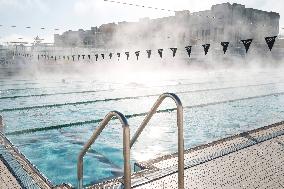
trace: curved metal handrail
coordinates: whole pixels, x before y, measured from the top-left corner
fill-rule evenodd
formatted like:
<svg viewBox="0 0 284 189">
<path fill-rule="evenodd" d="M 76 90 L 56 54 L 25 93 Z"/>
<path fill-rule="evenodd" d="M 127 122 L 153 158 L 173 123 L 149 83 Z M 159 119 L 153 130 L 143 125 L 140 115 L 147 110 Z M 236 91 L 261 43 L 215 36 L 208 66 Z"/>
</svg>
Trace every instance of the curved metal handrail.
<svg viewBox="0 0 284 189">
<path fill-rule="evenodd" d="M 142 123 L 132 138 L 130 142 L 130 148 L 133 146 L 137 139 L 140 135 L 154 114 L 156 113 L 157 109 L 166 98 L 170 98 L 175 101 L 177 108 L 177 117 L 178 137 L 178 187 L 179 189 L 183 189 L 184 187 L 184 147 L 183 126 L 183 107 L 181 102 L 179 98 L 176 94 L 170 93 L 165 93 L 159 96 L 159 97 L 150 111 L 144 119 Z"/>
<path fill-rule="evenodd" d="M 111 119 L 115 117 L 119 119 L 122 125 L 123 129 L 123 146 L 124 166 L 124 188 L 126 189 L 130 189 L 131 187 L 131 177 L 130 156 L 130 133 L 129 126 L 127 120 L 123 114 L 117 111 L 113 111 L 108 113 L 102 121 L 99 126 L 88 141 L 84 146 L 80 153 L 78 157 L 77 169 L 78 187 L 80 189 L 84 188 L 83 187 L 83 158 L 86 153 L 89 149 L 90 147 L 95 141 Z"/>
</svg>

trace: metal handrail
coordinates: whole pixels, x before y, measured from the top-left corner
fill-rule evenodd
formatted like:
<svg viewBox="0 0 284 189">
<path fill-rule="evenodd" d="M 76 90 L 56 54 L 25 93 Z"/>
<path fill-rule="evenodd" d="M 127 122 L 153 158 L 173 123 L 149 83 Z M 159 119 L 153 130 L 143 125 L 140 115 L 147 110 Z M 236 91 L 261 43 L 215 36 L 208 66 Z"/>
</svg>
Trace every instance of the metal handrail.
<svg viewBox="0 0 284 189">
<path fill-rule="evenodd" d="M 119 119 L 122 125 L 123 129 L 123 146 L 124 166 L 124 188 L 126 189 L 130 189 L 131 187 L 131 177 L 130 156 L 130 133 L 129 126 L 127 120 L 123 114 L 117 111 L 113 111 L 108 113 L 102 121 L 99 126 L 88 141 L 84 146 L 80 153 L 78 157 L 77 168 L 78 188 L 81 189 L 83 188 L 83 158 L 86 153 L 89 149 L 90 147 L 95 141 L 98 137 L 102 131 L 113 117 L 115 117 Z"/>
<path fill-rule="evenodd" d="M 159 96 L 159 97 L 150 111 L 144 119 L 142 123 L 132 138 L 130 142 L 130 148 L 131 148 L 152 117 L 155 113 L 156 113 L 157 109 L 166 98 L 170 98 L 175 101 L 177 108 L 177 117 L 178 137 L 178 187 L 179 189 L 183 189 L 184 187 L 184 147 L 183 126 L 183 107 L 181 102 L 179 98 L 176 94 L 170 93 L 165 93 Z"/>
<path fill-rule="evenodd" d="M 0 132 L 4 133 L 4 125 L 2 116 L 0 114 Z"/>
</svg>

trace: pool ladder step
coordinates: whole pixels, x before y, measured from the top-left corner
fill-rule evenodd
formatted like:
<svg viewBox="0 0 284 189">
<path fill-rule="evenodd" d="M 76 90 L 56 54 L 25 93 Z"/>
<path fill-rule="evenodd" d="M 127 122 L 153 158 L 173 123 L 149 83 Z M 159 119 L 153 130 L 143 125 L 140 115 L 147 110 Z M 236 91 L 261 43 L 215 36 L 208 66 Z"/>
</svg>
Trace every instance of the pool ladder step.
<svg viewBox="0 0 284 189">
<path fill-rule="evenodd" d="M 130 141 L 130 130 L 128 122 L 125 116 L 121 113 L 117 111 L 112 111 L 107 114 L 86 144 L 85 144 L 78 157 L 77 168 L 78 189 L 83 189 L 83 159 L 85 155 L 93 143 L 94 143 L 111 119 L 115 117 L 115 118 L 119 119 L 123 129 L 123 147 L 124 169 L 124 174 L 123 181 L 124 189 L 131 189 L 131 176 L 130 153 L 131 148 L 137 140 L 140 135 L 151 119 L 156 112 L 159 107 L 166 98 L 172 99 L 175 103 L 177 107 L 177 117 L 178 139 L 178 189 L 184 189 L 184 148 L 183 125 L 183 107 L 180 98 L 176 94 L 172 93 L 165 93 L 159 96 L 159 97 L 141 124 Z"/>
</svg>

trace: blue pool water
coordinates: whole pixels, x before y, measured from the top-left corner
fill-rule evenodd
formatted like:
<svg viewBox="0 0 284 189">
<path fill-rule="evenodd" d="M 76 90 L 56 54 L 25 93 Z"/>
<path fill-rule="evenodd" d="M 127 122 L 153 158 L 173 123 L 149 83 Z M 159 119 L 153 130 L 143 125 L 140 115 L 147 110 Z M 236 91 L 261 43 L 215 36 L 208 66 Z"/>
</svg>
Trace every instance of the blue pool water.
<svg viewBox="0 0 284 189">
<path fill-rule="evenodd" d="M 282 69 L 264 69 L 250 70 L 240 69 L 242 70 L 196 71 L 189 71 L 182 74 L 169 74 L 162 77 L 158 77 L 133 80 L 105 78 L 95 77 L 91 79 L 59 75 L 52 77 L 36 77 L 31 76 L 17 77 L 0 76 L 0 113 L 4 118 L 6 127 L 5 132 L 8 137 L 33 164 L 55 184 L 66 183 L 76 184 L 76 169 L 77 157 L 83 145 L 87 141 L 98 124 L 98 120 L 102 118 L 111 110 L 117 110 L 128 116 L 132 136 L 145 116 L 139 114 L 148 112 L 160 93 L 167 92 L 174 92 L 180 97 L 184 106 L 184 127 L 185 147 L 188 148 L 213 141 L 222 138 L 284 120 L 284 78 Z M 122 175 L 123 170 L 122 147 L 122 130 L 117 120 L 113 120 L 110 124 L 102 133 L 84 160 L 84 184 L 94 183 L 104 179 Z M 131 151 L 131 162 L 148 160 L 161 155 L 177 152 L 177 133 L 175 112 L 169 111 L 162 113 L 157 113 L 150 122 Z M 174 108 L 174 103 L 168 100 L 159 108 L 164 110 Z"/>
</svg>

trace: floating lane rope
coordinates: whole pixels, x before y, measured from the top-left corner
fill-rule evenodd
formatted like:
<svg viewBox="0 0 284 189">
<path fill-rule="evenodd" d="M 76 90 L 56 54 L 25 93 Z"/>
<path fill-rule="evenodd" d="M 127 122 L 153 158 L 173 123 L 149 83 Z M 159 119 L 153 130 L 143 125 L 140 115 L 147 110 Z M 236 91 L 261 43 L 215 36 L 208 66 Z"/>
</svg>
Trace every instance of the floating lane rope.
<svg viewBox="0 0 284 189">
<path fill-rule="evenodd" d="M 43 131 L 53 130 L 58 129 L 76 126 L 80 126 L 88 124 L 99 123 L 104 119 L 95 119 L 97 120 L 92 120 L 76 122 L 58 125 L 39 128 L 26 129 L 24 130 L 10 132 L 6 133 L 7 136 L 12 135 L 18 135 L 32 133 Z M 209 106 L 214 105 L 222 104 L 240 101 L 249 100 L 254 99 L 267 97 L 272 96 L 277 96 L 284 95 L 284 92 L 280 92 L 282 93 L 275 93 L 263 95 L 249 97 L 236 99 L 227 100 L 201 104 L 197 105 L 189 106 L 185 106 L 184 109 L 197 108 Z M 145 113 L 140 113 L 128 115 L 125 115 L 126 118 L 129 119 L 137 117 L 145 116 L 149 113 L 147 112 L 143 112 Z M 172 112 L 176 110 L 176 108 L 168 108 L 170 109 L 159 110 L 155 113 L 168 113 Z"/>
<path fill-rule="evenodd" d="M 64 106 L 81 105 L 91 104 L 101 102 L 115 101 L 126 100 L 143 98 L 148 97 L 153 97 L 161 95 L 159 94 L 152 94 L 150 95 L 145 95 L 129 97 L 114 98 L 104 99 L 94 100 L 90 101 L 74 102 L 58 104 L 43 105 L 26 107 L 14 108 L 4 109 L 0 110 L 0 112 L 4 112 L 19 111 L 35 109 L 46 108 L 60 107 Z M 195 93 L 199 92 L 214 91 L 230 89 L 242 88 L 247 87 L 262 86 L 274 84 L 278 84 L 276 83 L 269 83 L 265 84 L 250 85 L 238 86 L 230 87 L 216 88 L 202 89 L 198 90 L 194 90 L 175 92 L 178 94 Z M 283 82 L 278 82 L 281 83 Z"/>
</svg>

